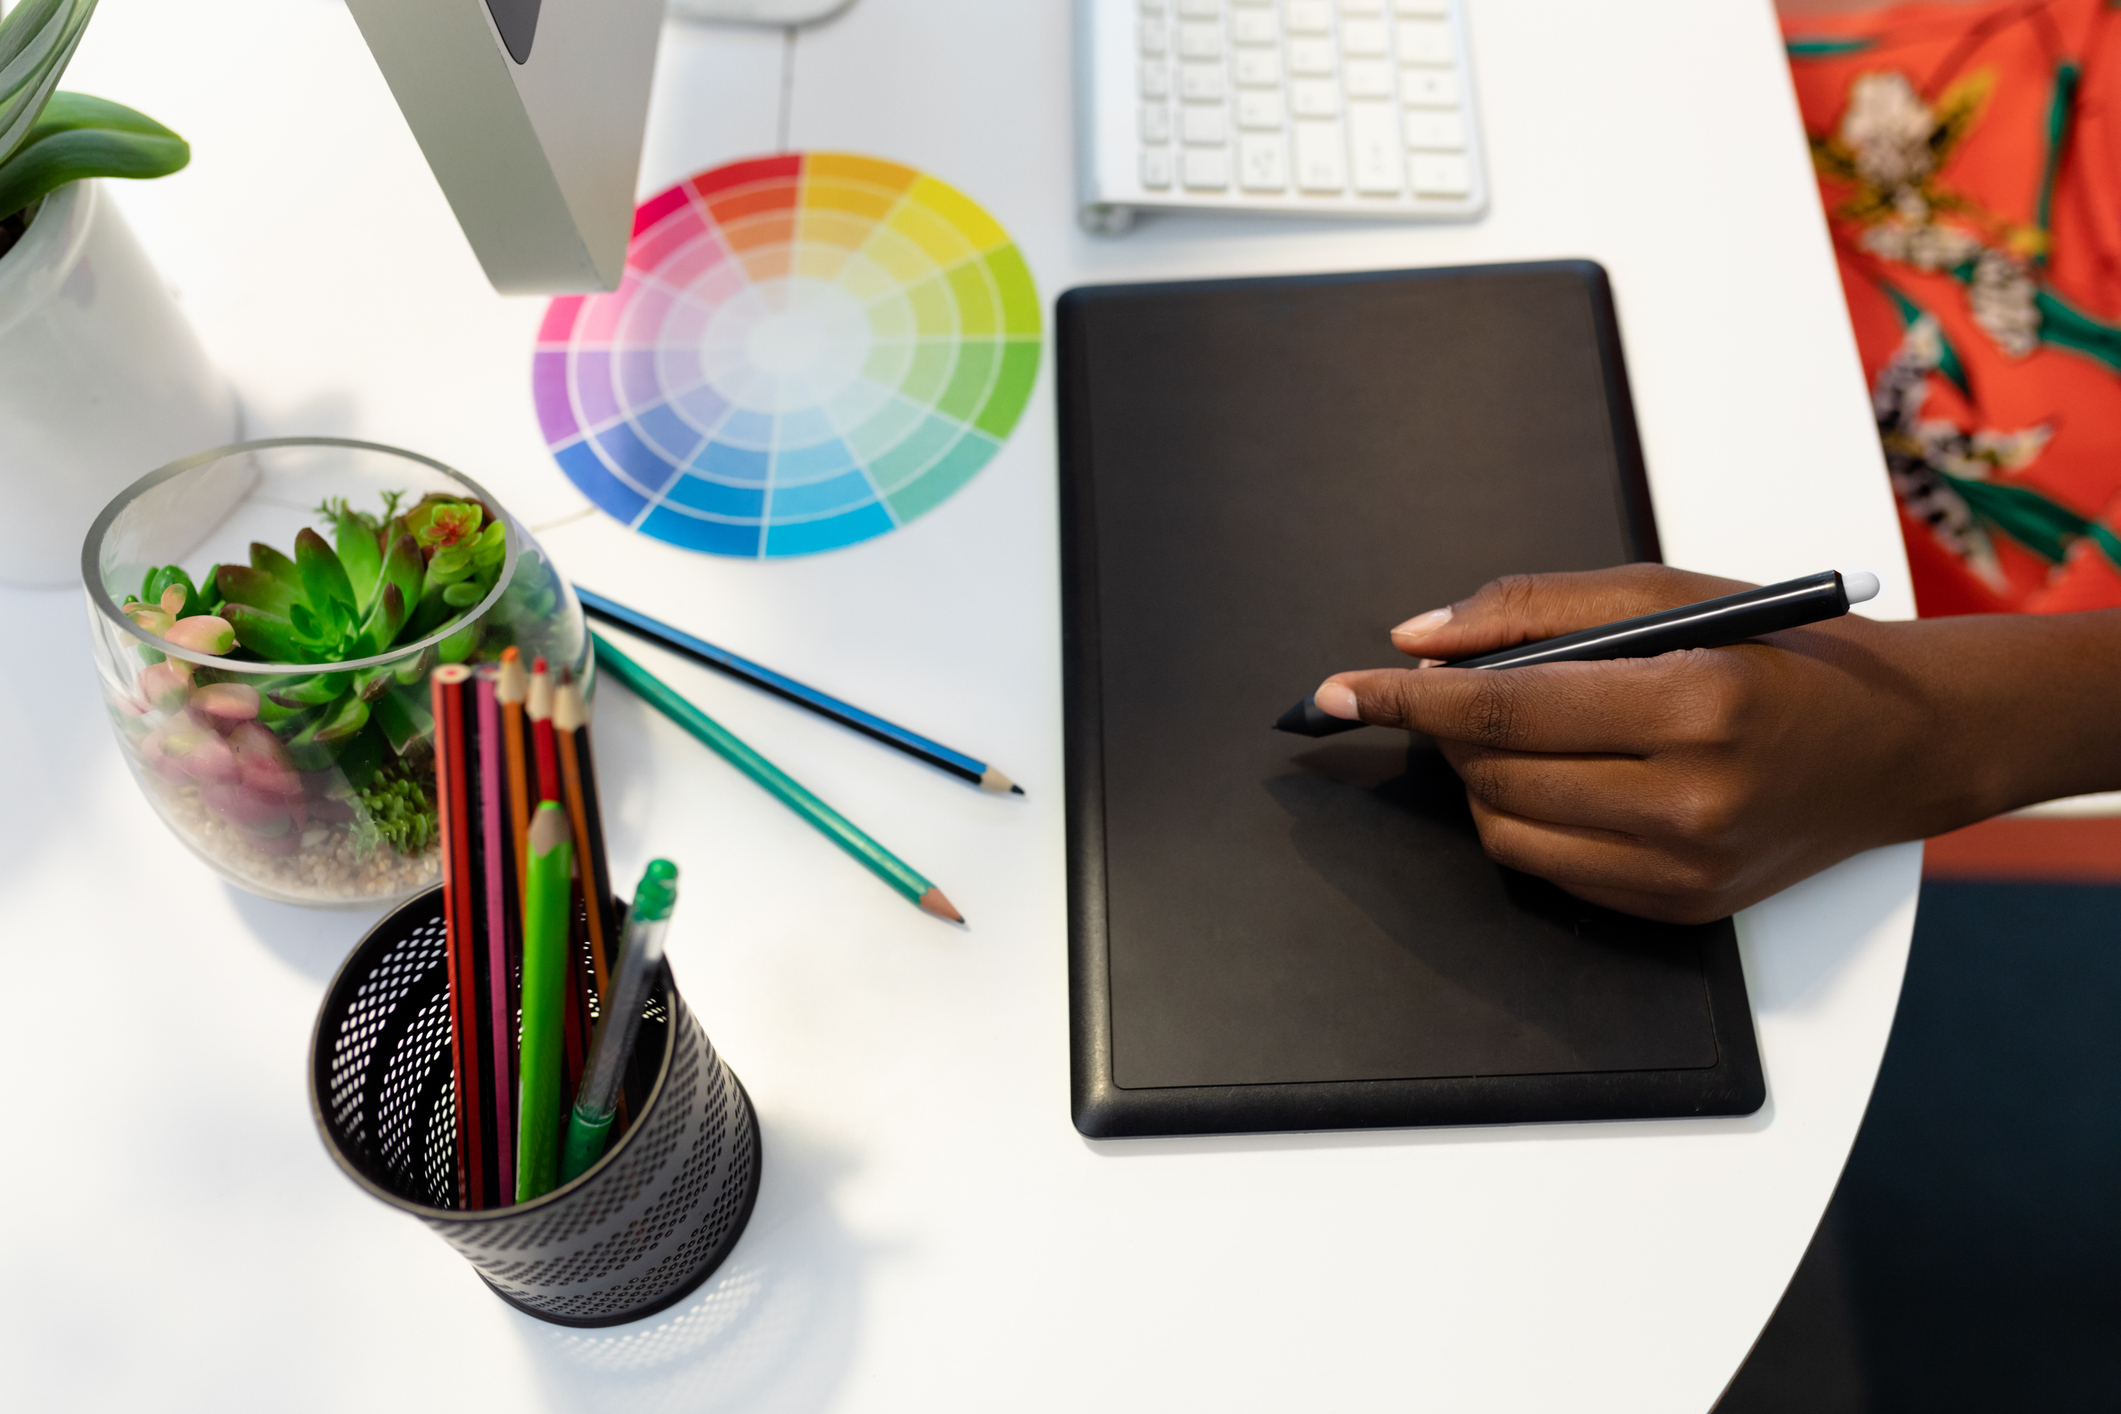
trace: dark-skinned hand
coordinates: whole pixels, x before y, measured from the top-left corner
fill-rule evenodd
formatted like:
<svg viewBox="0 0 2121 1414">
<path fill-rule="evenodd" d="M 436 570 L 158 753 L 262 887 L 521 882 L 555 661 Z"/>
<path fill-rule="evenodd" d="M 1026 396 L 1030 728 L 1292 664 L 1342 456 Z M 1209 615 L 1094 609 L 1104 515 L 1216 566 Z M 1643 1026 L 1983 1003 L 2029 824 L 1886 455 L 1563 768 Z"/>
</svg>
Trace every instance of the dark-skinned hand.
<svg viewBox="0 0 2121 1414">
<path fill-rule="evenodd" d="M 1640 659 L 1465 671 L 1435 664 L 1750 588 L 1746 584 L 1660 566 L 1632 565 L 1603 571 L 1505 578 L 1393 630 L 1393 643 L 1421 667 L 1335 674 L 1315 694 L 1322 711 L 1431 735 L 1463 780 L 1485 850 L 1500 863 L 1546 878 L 1588 901 L 1650 918 L 1693 923 L 1725 916 L 1861 850 L 1941 832 L 2035 799 L 2121 785 L 2121 731 L 2109 727 L 2121 682 L 2121 613 L 1883 623 L 1853 615 L 1740 645 Z"/>
</svg>

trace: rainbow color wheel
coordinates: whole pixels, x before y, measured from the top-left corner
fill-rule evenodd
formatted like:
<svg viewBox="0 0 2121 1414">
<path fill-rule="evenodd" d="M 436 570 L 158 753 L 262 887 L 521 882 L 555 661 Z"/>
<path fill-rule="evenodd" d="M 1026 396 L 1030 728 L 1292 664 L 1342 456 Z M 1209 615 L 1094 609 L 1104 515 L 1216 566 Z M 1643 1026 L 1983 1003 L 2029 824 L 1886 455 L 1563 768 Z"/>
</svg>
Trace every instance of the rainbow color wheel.
<svg viewBox="0 0 2121 1414">
<path fill-rule="evenodd" d="M 956 189 L 903 165 L 847 154 L 807 153 L 729 164 L 670 187 L 639 206 L 624 281 L 615 293 L 555 298 L 545 316 L 533 362 L 533 391 L 541 428 L 563 472 L 604 511 L 654 538 L 699 551 L 750 558 L 801 555 L 855 544 L 919 517 L 951 495 L 991 459 L 1020 417 L 1036 378 L 1043 343 L 1039 299 L 1027 267 L 1002 227 Z"/>
</svg>

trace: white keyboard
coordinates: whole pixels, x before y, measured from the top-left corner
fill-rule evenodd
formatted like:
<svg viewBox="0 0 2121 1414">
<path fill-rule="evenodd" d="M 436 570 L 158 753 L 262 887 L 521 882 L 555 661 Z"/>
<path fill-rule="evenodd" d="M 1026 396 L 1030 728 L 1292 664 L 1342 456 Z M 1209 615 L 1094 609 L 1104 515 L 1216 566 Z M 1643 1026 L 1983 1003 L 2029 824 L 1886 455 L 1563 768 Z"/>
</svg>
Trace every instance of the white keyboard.
<svg viewBox="0 0 2121 1414">
<path fill-rule="evenodd" d="M 1093 231 L 1123 232 L 1138 208 L 1194 208 L 1417 218 L 1467 218 L 1485 209 L 1486 189 L 1460 0 L 1077 0 L 1079 177 L 1082 222 Z"/>
</svg>

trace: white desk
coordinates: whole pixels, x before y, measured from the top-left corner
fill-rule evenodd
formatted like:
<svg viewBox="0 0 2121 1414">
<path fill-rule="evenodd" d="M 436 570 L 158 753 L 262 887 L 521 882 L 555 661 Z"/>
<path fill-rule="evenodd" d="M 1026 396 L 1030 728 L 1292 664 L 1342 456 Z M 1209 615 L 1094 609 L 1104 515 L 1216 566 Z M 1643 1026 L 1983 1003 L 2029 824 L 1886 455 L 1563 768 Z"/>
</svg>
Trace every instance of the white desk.
<svg viewBox="0 0 2121 1414">
<path fill-rule="evenodd" d="M 0 1358 L 11 1408 L 358 1410 L 1603 1410 L 1700 1414 L 1740 1363 L 1806 1244 L 1851 1144 L 1890 1024 L 1913 919 L 1918 848 L 1859 858 L 1740 918 L 1771 1099 L 1748 1120 L 1091 1144 L 1069 1126 L 1052 380 L 1049 371 L 1016 437 L 958 497 L 902 533 L 811 561 L 757 565 L 686 555 L 590 515 L 544 535 L 564 570 L 993 760 L 1027 784 L 1027 800 L 990 798 L 722 679 L 656 659 L 709 709 L 937 878 L 973 920 L 961 934 L 908 907 L 768 798 L 620 691 L 604 695 L 601 739 L 620 875 L 657 850 L 682 861 L 692 883 L 672 944 L 677 975 L 762 1111 L 767 1173 L 755 1220 L 722 1274 L 666 1316 L 605 1333 L 566 1332 L 510 1312 L 428 1231 L 360 1195 L 324 1158 L 305 1106 L 303 1054 L 321 985 L 368 919 L 267 905 L 214 882 L 153 819 L 122 767 L 94 696 L 76 592 L 0 594 L 0 717 L 9 808 L 0 818 L 0 942 L 17 999 L 0 1039 L 17 1119 L 0 1174 Z M 792 141 L 904 158 L 963 186 L 1013 230 L 1047 296 L 1084 281 L 1590 255 L 1612 271 L 1665 545 L 1673 562 L 1764 580 L 1852 561 L 1899 571 L 1897 531 L 1767 0 L 1472 0 L 1473 42 L 1493 168 L 1493 215 L 1471 227 L 1330 227 L 1171 219 L 1104 243 L 1071 222 L 1069 28 L 1063 0 L 864 0 L 796 50 Z M 106 0 L 67 84 L 139 105 L 194 141 L 193 169 L 118 197 L 248 401 L 255 433 L 349 433 L 416 448 L 467 469 L 536 524 L 582 504 L 545 455 L 529 408 L 527 355 L 540 304 L 490 294 L 343 9 L 331 0 Z M 774 142 L 780 37 L 677 29 L 666 45 L 642 190 Z M 1908 612 L 1904 582 L 1890 582 L 1880 612 Z"/>
</svg>

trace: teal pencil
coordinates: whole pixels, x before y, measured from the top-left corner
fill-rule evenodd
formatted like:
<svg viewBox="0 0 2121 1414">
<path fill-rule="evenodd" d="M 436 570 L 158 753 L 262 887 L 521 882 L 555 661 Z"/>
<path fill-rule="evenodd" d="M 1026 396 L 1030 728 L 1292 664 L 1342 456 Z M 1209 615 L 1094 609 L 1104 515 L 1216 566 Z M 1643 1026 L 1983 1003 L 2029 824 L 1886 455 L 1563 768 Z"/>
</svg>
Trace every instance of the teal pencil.
<svg viewBox="0 0 2121 1414">
<path fill-rule="evenodd" d="M 960 924 L 964 918 L 935 885 L 668 686 L 599 635 L 592 633 L 596 663 L 759 784 L 923 910 Z"/>
<path fill-rule="evenodd" d="M 564 1017 L 568 1005 L 567 976 L 571 910 L 572 845 L 567 815 L 556 800 L 539 804 L 529 830 L 529 887 L 523 932 L 522 1025 L 518 1119 L 517 1202 L 526 1202 L 556 1187 L 563 1113 Z"/>
</svg>

